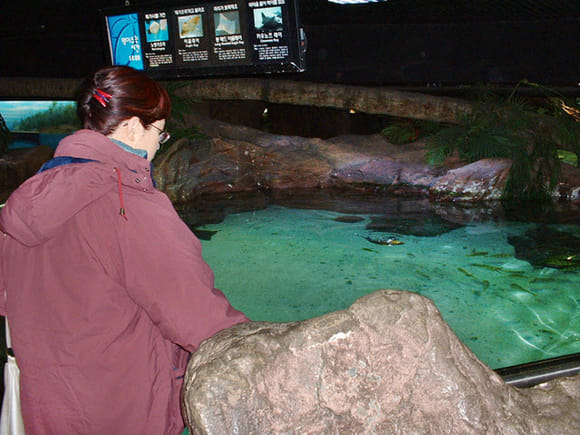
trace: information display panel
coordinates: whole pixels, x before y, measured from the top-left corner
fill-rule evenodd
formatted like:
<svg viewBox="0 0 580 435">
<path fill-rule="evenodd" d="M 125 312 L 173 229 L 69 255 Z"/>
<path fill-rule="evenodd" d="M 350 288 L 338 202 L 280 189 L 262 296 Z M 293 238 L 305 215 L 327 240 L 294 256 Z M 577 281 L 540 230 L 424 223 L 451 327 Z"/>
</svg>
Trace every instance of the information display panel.
<svg viewBox="0 0 580 435">
<path fill-rule="evenodd" d="M 173 78 L 218 75 L 232 75 L 274 73 L 293 73 L 305 71 L 305 36 L 299 22 L 296 0 L 237 0 L 223 1 L 175 6 L 127 7 L 101 10 L 106 36 L 108 62 L 114 65 L 127 65 L 146 72 L 156 78 L 168 79 Z"/>
</svg>

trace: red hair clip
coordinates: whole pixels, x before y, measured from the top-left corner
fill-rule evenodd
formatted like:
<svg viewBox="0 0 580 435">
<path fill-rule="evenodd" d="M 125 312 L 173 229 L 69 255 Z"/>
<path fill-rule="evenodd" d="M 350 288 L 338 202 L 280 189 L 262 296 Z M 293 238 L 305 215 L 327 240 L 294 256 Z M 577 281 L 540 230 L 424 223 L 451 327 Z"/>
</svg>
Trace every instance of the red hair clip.
<svg viewBox="0 0 580 435">
<path fill-rule="evenodd" d="M 109 94 L 97 88 L 94 93 L 93 96 L 103 107 L 106 107 L 112 95 Z"/>
</svg>

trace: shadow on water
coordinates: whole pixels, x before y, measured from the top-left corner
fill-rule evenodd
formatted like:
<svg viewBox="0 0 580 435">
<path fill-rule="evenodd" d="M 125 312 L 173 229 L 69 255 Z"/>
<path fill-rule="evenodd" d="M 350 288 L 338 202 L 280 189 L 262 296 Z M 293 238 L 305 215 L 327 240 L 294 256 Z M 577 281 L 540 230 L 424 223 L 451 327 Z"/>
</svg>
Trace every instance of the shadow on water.
<svg viewBox="0 0 580 435">
<path fill-rule="evenodd" d="M 273 205 L 296 209 L 326 210 L 343 214 L 333 219 L 338 222 L 357 223 L 365 219 L 360 215 L 370 216 L 370 221 L 366 225 L 367 230 L 392 237 L 411 235 L 421 237 L 434 237 L 470 224 L 489 222 L 507 221 L 538 224 L 521 235 L 511 235 L 507 241 L 515 248 L 515 258 L 527 261 L 535 267 L 547 267 L 559 269 L 580 269 L 580 238 L 560 228 L 556 229 L 550 225 L 577 224 L 580 220 L 580 207 L 567 203 L 536 204 L 495 202 L 470 204 L 434 203 L 425 198 L 388 197 L 364 192 L 324 191 L 318 190 L 291 190 L 263 193 L 245 193 L 205 196 L 178 208 L 179 215 L 200 239 L 209 241 L 218 231 L 200 229 L 203 225 L 220 223 L 230 214 L 261 210 Z M 382 235 L 368 240 L 383 240 Z"/>
<path fill-rule="evenodd" d="M 580 207 L 572 204 L 511 204 L 502 202 L 466 203 L 431 202 L 426 198 L 392 197 L 373 194 L 368 192 L 317 190 L 292 190 L 243 193 L 202 196 L 191 202 L 177 207 L 178 212 L 187 225 L 194 229 L 203 225 L 220 223 L 230 214 L 261 210 L 274 205 L 289 208 L 333 211 L 345 215 L 334 219 L 346 223 L 354 223 L 363 220 L 359 215 L 370 215 L 371 219 L 366 228 L 372 231 L 396 233 L 405 235 L 434 236 L 459 228 L 464 225 L 494 221 L 508 221 L 547 224 L 575 224 L 580 222 Z M 201 234 L 204 240 L 212 237 L 207 234 Z"/>
<path fill-rule="evenodd" d="M 519 259 L 527 261 L 535 267 L 540 268 L 546 267 L 550 268 L 574 270 L 580 269 L 580 238 L 570 232 L 553 228 L 547 225 L 542 224 L 534 228 L 528 229 L 524 235 L 512 235 L 508 237 L 508 241 L 515 249 L 515 257 Z"/>
</svg>

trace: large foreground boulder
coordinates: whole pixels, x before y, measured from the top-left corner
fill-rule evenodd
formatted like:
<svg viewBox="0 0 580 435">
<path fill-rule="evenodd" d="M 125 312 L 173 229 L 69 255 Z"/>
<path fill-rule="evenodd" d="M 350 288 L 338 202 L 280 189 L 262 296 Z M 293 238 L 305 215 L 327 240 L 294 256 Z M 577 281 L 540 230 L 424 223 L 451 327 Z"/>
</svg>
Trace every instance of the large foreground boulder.
<svg viewBox="0 0 580 435">
<path fill-rule="evenodd" d="M 580 434 L 580 377 L 561 378 L 529 389 L 518 389 L 507 384 L 493 371 L 480 361 L 453 333 L 430 300 L 414 293 L 384 290 L 361 298 L 348 309 L 301 322 L 289 323 L 249 323 L 235 326 L 204 342 L 189 363 L 184 386 L 183 409 L 189 429 L 199 434 L 495 434 Z"/>
</svg>

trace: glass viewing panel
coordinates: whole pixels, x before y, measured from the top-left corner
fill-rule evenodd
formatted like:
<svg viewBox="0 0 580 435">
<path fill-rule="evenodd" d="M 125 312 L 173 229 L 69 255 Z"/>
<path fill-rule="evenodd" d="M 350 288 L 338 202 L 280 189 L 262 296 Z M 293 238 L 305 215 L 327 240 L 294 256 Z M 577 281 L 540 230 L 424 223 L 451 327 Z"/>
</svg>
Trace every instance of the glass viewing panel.
<svg viewBox="0 0 580 435">
<path fill-rule="evenodd" d="M 0 101 L 0 113 L 11 133 L 11 141 L 8 148 L 10 149 L 34 147 L 43 144 L 55 148 L 62 137 L 78 129 L 78 120 L 76 114 L 76 104 L 68 100 L 12 100 L 8 101 Z"/>
<path fill-rule="evenodd" d="M 537 220 L 533 219 L 485 218 L 494 214 L 481 205 L 480 217 L 472 223 L 460 224 L 446 218 L 445 205 L 438 205 L 438 211 L 427 201 L 417 203 L 394 198 L 381 198 L 371 195 L 363 201 L 358 199 L 351 204 L 347 198 L 338 200 L 342 206 L 320 209 L 271 206 L 263 210 L 231 213 L 219 224 L 199 222 L 192 224 L 188 216 L 182 213 L 182 217 L 202 239 L 205 259 L 215 271 L 217 286 L 226 293 L 234 305 L 248 314 L 253 320 L 288 321 L 301 320 L 345 308 L 364 294 L 383 288 L 412 290 L 431 298 L 455 332 L 482 360 L 494 369 L 580 352 L 580 227 L 568 211 L 564 219 Z M 46 144 L 55 148 L 61 138 L 78 128 L 74 103 L 70 101 L 0 101 L 0 112 L 10 130 L 13 141 L 8 148 L 23 148 Z M 375 241 L 387 237 L 394 237 L 402 243 L 389 247 Z M 340 209 L 357 210 L 344 216 Z M 478 208 L 473 206 L 470 213 L 478 215 Z M 223 209 L 210 204 L 212 210 Z"/>
</svg>

